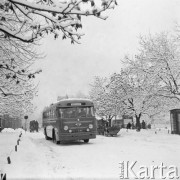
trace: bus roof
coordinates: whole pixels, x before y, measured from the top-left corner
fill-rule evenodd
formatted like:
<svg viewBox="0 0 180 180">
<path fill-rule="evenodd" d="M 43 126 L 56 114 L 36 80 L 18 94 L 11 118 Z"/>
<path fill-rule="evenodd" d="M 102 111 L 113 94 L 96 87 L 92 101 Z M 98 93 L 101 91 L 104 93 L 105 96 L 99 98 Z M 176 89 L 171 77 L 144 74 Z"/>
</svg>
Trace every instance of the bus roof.
<svg viewBox="0 0 180 180">
<path fill-rule="evenodd" d="M 82 99 L 80 98 L 76 99 L 78 98 L 74 99 L 76 98 L 73 98 L 69 99 L 65 99 L 61 100 L 56 103 L 52 104 L 48 107 L 47 107 L 45 111 L 52 108 L 57 107 L 81 107 L 79 106 L 83 107 L 83 106 L 85 107 L 90 106 L 94 106 L 93 102 L 91 100 L 87 99 Z"/>
<path fill-rule="evenodd" d="M 77 105 L 82 106 L 93 106 L 93 102 L 91 100 L 87 99 L 63 99 L 65 100 L 60 100 L 57 104 L 57 106 L 64 107 L 75 106 L 79 106 Z"/>
</svg>

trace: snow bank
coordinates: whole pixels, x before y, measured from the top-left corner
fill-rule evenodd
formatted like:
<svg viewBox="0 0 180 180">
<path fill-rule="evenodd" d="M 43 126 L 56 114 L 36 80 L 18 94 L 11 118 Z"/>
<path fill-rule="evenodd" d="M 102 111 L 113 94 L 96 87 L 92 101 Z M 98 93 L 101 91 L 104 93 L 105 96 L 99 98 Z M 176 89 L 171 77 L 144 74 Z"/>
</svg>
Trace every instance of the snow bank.
<svg viewBox="0 0 180 180">
<path fill-rule="evenodd" d="M 15 129 L 15 133 L 16 132 L 22 133 L 20 132 L 25 133 L 25 130 L 21 128 L 17 128 L 19 129 Z"/>
<path fill-rule="evenodd" d="M 9 132 L 15 132 L 15 130 L 11 128 L 5 128 L 1 131 L 2 133 Z"/>
<path fill-rule="evenodd" d="M 21 128 L 15 129 L 15 130 L 11 128 L 4 128 L 1 132 L 5 133 L 8 132 L 13 133 L 11 132 L 22 133 L 20 132 L 25 133 L 25 130 Z"/>
</svg>

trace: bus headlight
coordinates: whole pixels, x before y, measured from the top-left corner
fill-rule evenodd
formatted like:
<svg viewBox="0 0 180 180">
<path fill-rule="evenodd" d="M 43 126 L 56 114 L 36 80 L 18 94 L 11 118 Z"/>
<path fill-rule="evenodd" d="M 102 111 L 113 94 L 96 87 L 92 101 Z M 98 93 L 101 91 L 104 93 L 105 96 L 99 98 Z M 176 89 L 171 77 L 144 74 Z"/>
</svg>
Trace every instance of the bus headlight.
<svg viewBox="0 0 180 180">
<path fill-rule="evenodd" d="M 89 128 L 92 129 L 93 127 L 93 125 L 91 124 L 89 124 Z"/>
<path fill-rule="evenodd" d="M 86 130 L 89 131 L 89 129 Z"/>
<path fill-rule="evenodd" d="M 64 129 L 65 131 L 68 130 L 68 126 L 64 126 Z"/>
<path fill-rule="evenodd" d="M 69 133 L 72 133 L 72 130 L 69 130 Z"/>
</svg>

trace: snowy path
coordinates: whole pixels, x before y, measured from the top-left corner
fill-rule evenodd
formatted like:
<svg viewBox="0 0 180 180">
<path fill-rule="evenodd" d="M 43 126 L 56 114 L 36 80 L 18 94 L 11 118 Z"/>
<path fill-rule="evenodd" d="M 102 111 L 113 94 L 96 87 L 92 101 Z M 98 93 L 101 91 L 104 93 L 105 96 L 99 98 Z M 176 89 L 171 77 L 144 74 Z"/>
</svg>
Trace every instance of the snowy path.
<svg viewBox="0 0 180 180">
<path fill-rule="evenodd" d="M 20 144 L 18 147 L 18 152 L 14 152 L 11 156 L 12 164 L 6 164 L 5 171 L 10 179 L 13 178 L 20 179 L 31 178 L 38 179 L 36 178 L 48 179 L 56 178 L 82 179 L 86 178 L 95 179 L 120 179 L 119 176 L 120 172 L 119 163 L 123 161 L 137 161 L 141 165 L 143 164 L 147 166 L 153 165 L 158 165 L 162 162 L 168 166 L 173 164 L 180 167 L 180 158 L 179 154 L 180 150 L 180 136 L 168 134 L 167 132 L 158 132 L 158 134 L 154 134 L 154 131 L 146 131 L 137 132 L 133 130 L 127 132 L 122 129 L 117 137 L 108 137 L 100 136 L 86 144 L 82 142 L 76 142 L 57 145 L 50 141 L 46 141 L 43 134 L 41 132 L 37 133 L 29 133 L 23 134 Z"/>
</svg>

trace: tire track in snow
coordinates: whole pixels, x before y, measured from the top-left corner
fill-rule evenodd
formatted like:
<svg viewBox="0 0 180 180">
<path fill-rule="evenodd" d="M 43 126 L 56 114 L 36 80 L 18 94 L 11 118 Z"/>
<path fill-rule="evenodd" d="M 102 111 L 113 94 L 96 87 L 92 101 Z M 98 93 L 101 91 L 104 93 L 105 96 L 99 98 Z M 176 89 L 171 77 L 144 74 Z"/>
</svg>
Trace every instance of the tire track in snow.
<svg viewBox="0 0 180 180">
<path fill-rule="evenodd" d="M 49 172 L 52 176 L 50 177 L 56 178 L 62 176 L 64 173 L 64 176 L 68 174 L 70 174 L 70 168 L 68 168 L 64 165 L 62 163 L 61 158 L 62 154 L 58 151 L 58 148 L 62 148 L 60 146 L 55 144 L 50 140 L 49 141 L 45 140 L 44 136 L 42 135 L 39 136 L 38 134 L 29 134 L 28 136 L 31 141 L 35 146 L 36 144 L 36 148 L 38 148 L 38 151 L 43 152 L 46 158 L 47 163 Z M 62 171 L 63 169 L 63 173 Z"/>
</svg>

